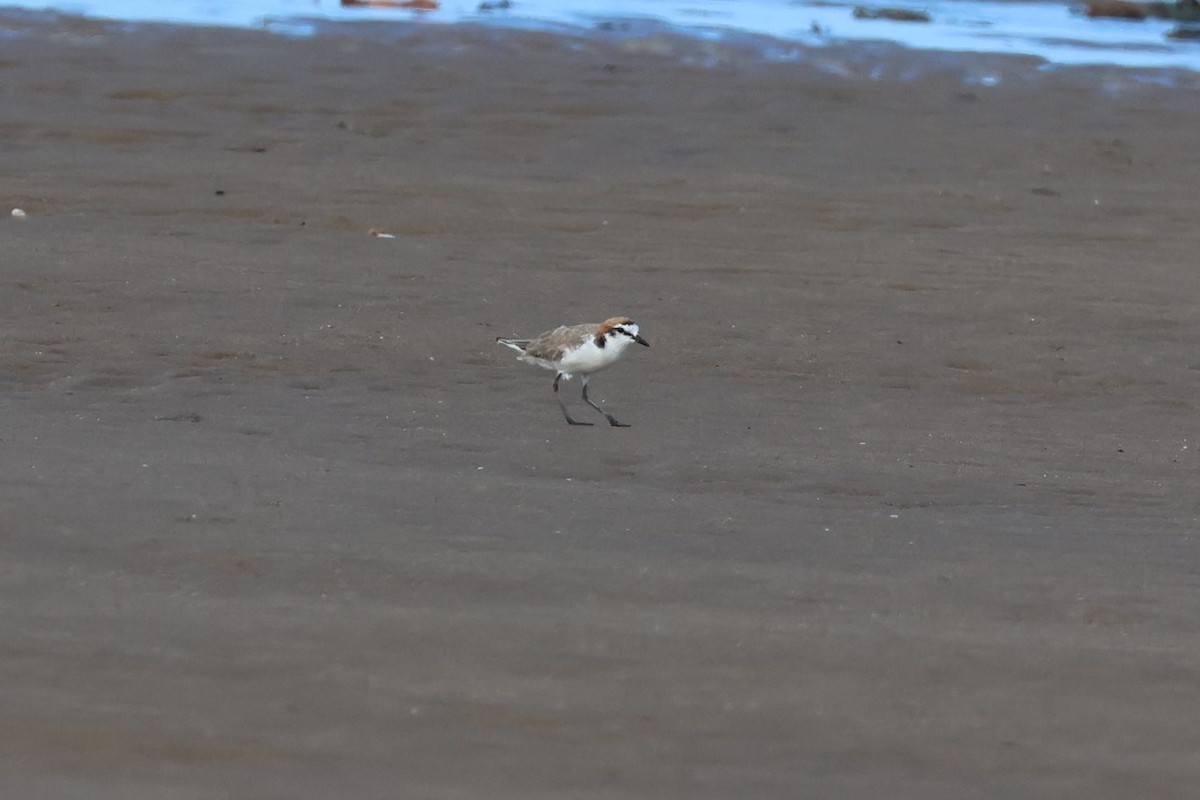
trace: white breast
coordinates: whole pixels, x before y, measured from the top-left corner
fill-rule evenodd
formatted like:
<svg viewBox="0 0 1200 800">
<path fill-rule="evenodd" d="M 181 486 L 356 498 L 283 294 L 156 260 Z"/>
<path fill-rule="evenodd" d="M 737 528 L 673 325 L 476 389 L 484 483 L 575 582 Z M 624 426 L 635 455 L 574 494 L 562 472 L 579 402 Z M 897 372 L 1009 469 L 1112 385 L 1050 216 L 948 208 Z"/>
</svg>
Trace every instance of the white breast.
<svg viewBox="0 0 1200 800">
<path fill-rule="evenodd" d="M 596 346 L 594 339 L 589 338 L 578 349 L 565 353 L 558 367 L 561 371 L 571 373 L 589 374 L 608 367 L 618 359 L 624 349 L 624 345 L 631 341 L 626 338 L 624 342 L 610 338 L 606 340 L 606 345 L 603 349 Z"/>
</svg>

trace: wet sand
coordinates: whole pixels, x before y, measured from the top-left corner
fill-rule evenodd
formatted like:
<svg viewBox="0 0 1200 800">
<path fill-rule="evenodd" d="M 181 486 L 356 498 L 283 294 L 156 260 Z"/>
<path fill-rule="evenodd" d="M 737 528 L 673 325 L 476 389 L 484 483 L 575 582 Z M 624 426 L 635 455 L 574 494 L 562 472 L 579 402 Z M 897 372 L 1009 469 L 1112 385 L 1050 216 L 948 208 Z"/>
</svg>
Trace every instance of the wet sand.
<svg viewBox="0 0 1200 800">
<path fill-rule="evenodd" d="M 301 41 L 224 31 L 146 29 L 17 18 L 0 54 L 0 201 L 29 215 L 0 220 L 0 540 L 1 660 L 0 783 L 7 797 L 129 798 L 1187 798 L 1200 782 L 1196 417 L 1200 379 L 1194 94 L 1073 74 L 971 87 L 947 71 L 904 82 L 828 75 L 810 64 L 682 63 L 662 41 L 617 42 L 476 29 L 415 31 L 390 44 L 334 35 Z M 592 395 L 633 428 L 568 428 L 552 399 L 551 374 L 517 362 L 494 338 L 629 313 L 652 344 L 592 381 Z"/>
</svg>

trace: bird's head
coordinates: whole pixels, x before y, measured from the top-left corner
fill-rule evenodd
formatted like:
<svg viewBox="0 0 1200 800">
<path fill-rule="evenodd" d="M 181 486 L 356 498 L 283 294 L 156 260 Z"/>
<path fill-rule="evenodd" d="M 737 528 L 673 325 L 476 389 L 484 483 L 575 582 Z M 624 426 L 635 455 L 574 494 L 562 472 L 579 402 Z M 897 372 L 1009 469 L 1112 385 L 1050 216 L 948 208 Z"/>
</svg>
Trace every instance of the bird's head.
<svg viewBox="0 0 1200 800">
<path fill-rule="evenodd" d="M 610 342 L 622 349 L 634 342 L 649 347 L 649 343 L 640 335 L 638 324 L 628 317 L 613 317 L 600 324 L 596 336 L 598 345 L 602 339 L 606 344 Z"/>
</svg>

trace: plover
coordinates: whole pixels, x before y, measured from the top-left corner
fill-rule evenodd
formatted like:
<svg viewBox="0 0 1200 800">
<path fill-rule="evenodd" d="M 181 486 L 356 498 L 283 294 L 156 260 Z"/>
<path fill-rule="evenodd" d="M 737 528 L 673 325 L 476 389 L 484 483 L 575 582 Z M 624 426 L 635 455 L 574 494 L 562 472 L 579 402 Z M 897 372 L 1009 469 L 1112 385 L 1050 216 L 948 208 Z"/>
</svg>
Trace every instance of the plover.
<svg viewBox="0 0 1200 800">
<path fill-rule="evenodd" d="M 632 342 L 649 347 L 649 343 L 639 335 L 639 326 L 628 317 L 616 316 L 598 324 L 583 324 L 559 327 L 530 339 L 509 339 L 498 337 L 496 341 L 522 353 L 520 360 L 557 372 L 552 388 L 569 425 L 592 425 L 572 418 L 558 393 L 560 379 L 570 380 L 574 373 L 582 375 L 582 399 L 605 417 L 612 426 L 627 427 L 588 398 L 588 386 L 590 375 L 615 363 Z"/>
</svg>

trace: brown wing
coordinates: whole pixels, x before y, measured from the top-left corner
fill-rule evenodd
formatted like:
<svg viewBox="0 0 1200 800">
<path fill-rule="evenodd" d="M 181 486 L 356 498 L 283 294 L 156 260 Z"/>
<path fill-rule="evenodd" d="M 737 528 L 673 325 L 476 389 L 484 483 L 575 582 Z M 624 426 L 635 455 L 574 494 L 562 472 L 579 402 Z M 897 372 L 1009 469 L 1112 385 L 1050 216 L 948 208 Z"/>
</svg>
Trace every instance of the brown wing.
<svg viewBox="0 0 1200 800">
<path fill-rule="evenodd" d="M 555 361 L 561 358 L 565 350 L 569 347 L 577 345 L 591 336 L 596 329 L 598 325 L 588 324 L 571 326 L 562 326 L 551 331 L 545 332 L 532 339 L 524 349 L 527 354 L 536 358 Z"/>
</svg>

